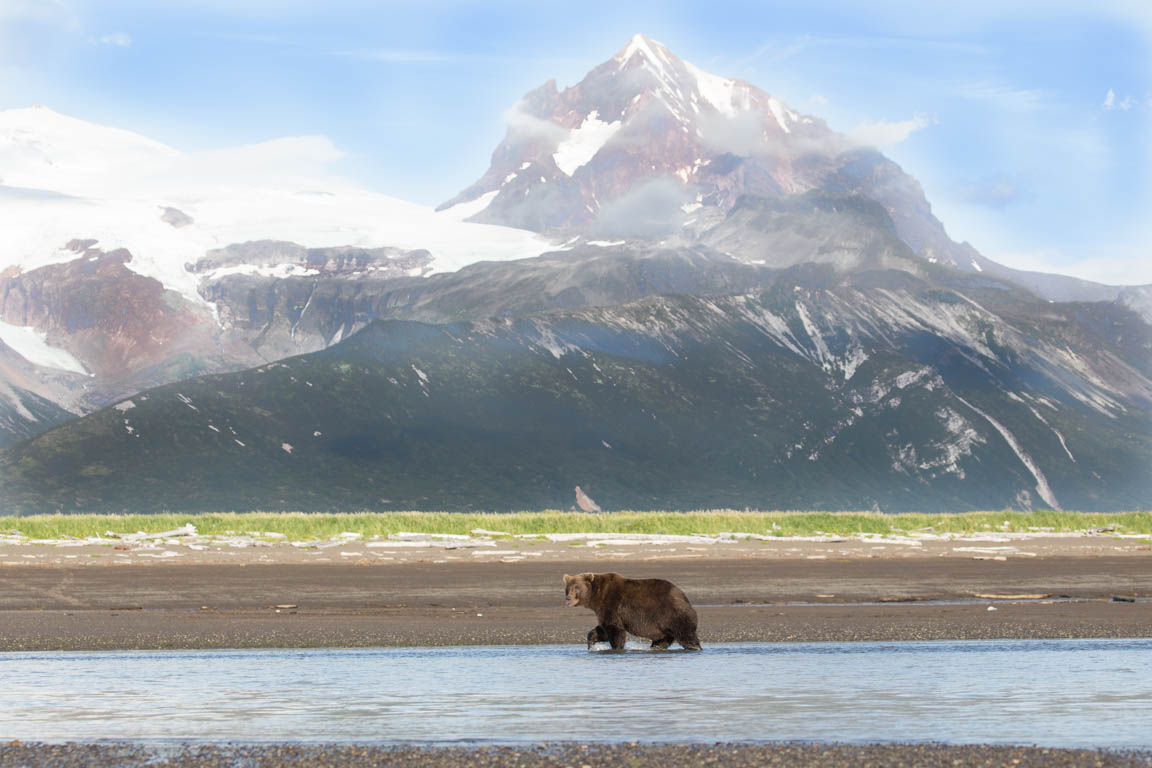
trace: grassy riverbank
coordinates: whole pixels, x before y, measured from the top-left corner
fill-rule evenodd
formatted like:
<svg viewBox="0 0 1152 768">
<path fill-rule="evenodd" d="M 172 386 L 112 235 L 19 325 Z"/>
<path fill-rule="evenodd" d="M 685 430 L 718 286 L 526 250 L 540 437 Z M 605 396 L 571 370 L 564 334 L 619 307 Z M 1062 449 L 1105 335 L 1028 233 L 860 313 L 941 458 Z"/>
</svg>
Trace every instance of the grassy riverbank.
<svg viewBox="0 0 1152 768">
<path fill-rule="evenodd" d="M 402 532 L 465 534 L 477 528 L 513 534 L 564 532 L 644 533 L 679 534 L 737 532 L 784 536 L 871 533 L 878 534 L 1004 532 L 1070 532 L 1097 529 L 1114 529 L 1116 533 L 1152 534 L 1152 512 L 1088 513 L 1043 510 L 1031 512 L 976 512 L 952 514 L 886 514 L 867 512 L 735 512 L 727 509 L 679 513 L 645 512 L 616 512 L 592 515 L 559 511 L 487 514 L 469 513 L 378 513 L 335 514 L 281 513 L 243 513 L 110 515 L 59 515 L 0 518 L 0 533 L 14 533 L 33 539 L 103 535 L 107 532 L 163 532 L 191 523 L 202 534 L 273 532 L 298 540 L 329 538 L 344 532 L 356 532 L 366 537 Z"/>
</svg>

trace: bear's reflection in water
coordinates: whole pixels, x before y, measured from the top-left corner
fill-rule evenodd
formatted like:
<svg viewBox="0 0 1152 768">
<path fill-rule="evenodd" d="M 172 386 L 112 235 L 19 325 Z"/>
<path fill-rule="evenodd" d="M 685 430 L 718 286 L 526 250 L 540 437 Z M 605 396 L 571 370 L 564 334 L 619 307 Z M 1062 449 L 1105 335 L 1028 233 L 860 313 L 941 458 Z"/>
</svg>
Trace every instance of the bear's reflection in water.
<svg viewBox="0 0 1152 768">
<path fill-rule="evenodd" d="M 615 649 L 607 642 L 597 642 L 588 647 L 589 652 L 598 654 L 619 655 L 626 654 L 633 655 L 656 656 L 678 655 L 697 651 L 677 647 L 664 649 L 652 647 L 649 641 L 642 639 L 628 637 L 623 648 Z"/>
</svg>

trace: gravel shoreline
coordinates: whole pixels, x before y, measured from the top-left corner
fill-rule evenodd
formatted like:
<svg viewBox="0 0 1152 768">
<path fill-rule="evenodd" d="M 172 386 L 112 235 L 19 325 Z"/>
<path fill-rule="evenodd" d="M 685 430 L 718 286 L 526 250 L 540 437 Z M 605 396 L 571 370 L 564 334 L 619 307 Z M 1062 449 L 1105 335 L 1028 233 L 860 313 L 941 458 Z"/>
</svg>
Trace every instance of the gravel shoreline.
<svg viewBox="0 0 1152 768">
<path fill-rule="evenodd" d="M 1023 746 L 917 744 L 724 743 L 704 744 L 586 744 L 558 743 L 527 746 L 444 747 L 336 745 L 190 745 L 156 746 L 112 743 L 90 744 L 46 744 L 13 742 L 0 745 L 0 768 L 71 768 L 111 766 L 162 768 L 240 768 L 374 766 L 397 768 L 452 768 L 474 766 L 533 768 L 600 768 L 606 766 L 628 766 L 632 768 L 697 768 L 701 766 L 786 766 L 838 768 L 847 765 L 941 768 L 1002 766 L 1028 768 L 1147 768 L 1152 765 L 1152 752 L 1063 749 Z"/>
</svg>

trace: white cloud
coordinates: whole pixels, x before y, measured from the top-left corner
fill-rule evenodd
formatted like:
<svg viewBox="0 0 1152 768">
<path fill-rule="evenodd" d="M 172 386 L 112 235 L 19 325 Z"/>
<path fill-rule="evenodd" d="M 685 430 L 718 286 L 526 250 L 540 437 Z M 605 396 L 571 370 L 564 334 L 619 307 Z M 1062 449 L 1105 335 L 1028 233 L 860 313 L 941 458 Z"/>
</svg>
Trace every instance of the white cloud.
<svg viewBox="0 0 1152 768">
<path fill-rule="evenodd" d="M 328 137 L 320 135 L 305 135 L 279 138 L 255 144 L 191 153 L 178 162 L 171 172 L 190 181 L 198 180 L 209 185 L 215 179 L 226 179 L 231 183 L 272 186 L 284 183 L 301 183 L 305 180 L 333 179 L 333 165 L 346 156 Z"/>
<path fill-rule="evenodd" d="M 754 51 L 747 59 L 748 61 L 759 60 L 769 63 L 779 63 L 793 57 L 807 49 L 813 43 L 813 38 L 807 35 L 803 35 L 789 40 L 768 40 Z"/>
<path fill-rule="evenodd" d="M 1030 112 L 1052 104 L 1052 95 L 1046 90 L 1017 88 L 1000 83 L 985 81 L 960 84 L 956 90 L 958 95 L 966 99 L 988 103 L 1001 110 L 1016 112 Z"/>
<path fill-rule="evenodd" d="M 398 63 L 413 62 L 417 63 L 432 62 L 457 62 L 465 59 L 461 55 L 432 51 L 390 49 L 373 49 L 369 50 L 342 52 L 337 54 L 366 61 L 372 61 Z"/>
<path fill-rule="evenodd" d="M 1152 258 L 1135 250 L 1118 255 L 1081 258 L 1072 257 L 1054 249 L 1039 249 L 1027 251 L 1008 251 L 987 253 L 989 258 L 1010 267 L 1023 270 L 1061 274 L 1110 285 L 1141 285 L 1152 284 Z"/>
<path fill-rule="evenodd" d="M 875 121 L 866 121 L 859 124 L 849 132 L 849 137 L 855 142 L 862 145 L 882 148 L 901 143 L 909 137 L 912 133 L 929 125 L 933 122 L 923 115 L 918 115 L 909 120 L 895 122 Z"/>
<path fill-rule="evenodd" d="M 55 40 L 62 37 L 68 38 L 83 31 L 80 19 L 68 5 L 60 0 L 0 0 L 0 62 L 20 62 L 25 59 L 32 61 L 51 54 L 45 50 L 45 40 Z"/>
<path fill-rule="evenodd" d="M 62 18 L 67 18 L 70 24 L 75 23 L 75 17 L 68 6 L 60 0 L 1 0 L 0 5 L 0 20 L 25 20 L 58 21 Z"/>
<path fill-rule="evenodd" d="M 1026 191 L 1018 179 L 1002 174 L 998 174 L 975 180 L 964 181 L 956 185 L 956 193 L 966 202 L 998 210 L 1003 209 L 1026 196 Z"/>
<path fill-rule="evenodd" d="M 327 137 L 314 135 L 292 136 L 247 145 L 186 153 L 134 133 L 62 115 L 45 107 L 0 111 L 0 123 L 10 129 L 14 140 L 0 144 L 0 166 L 4 171 L 4 183 L 13 186 L 47 190 L 80 197 L 160 197 L 175 189 L 195 190 L 209 198 L 216 189 L 237 187 L 273 189 L 287 187 L 310 189 L 318 182 L 339 179 L 336 164 L 346 156 Z"/>
<path fill-rule="evenodd" d="M 1122 111 L 1127 111 L 1137 104 L 1132 97 L 1128 96 L 1119 101 L 1116 100 L 1116 95 L 1113 89 L 1109 89 L 1101 106 L 1104 110 L 1109 111 L 1118 109 Z"/>
<path fill-rule="evenodd" d="M 132 45 L 132 40 L 128 34 L 120 32 L 104 35 L 98 38 L 92 38 L 91 41 L 94 44 L 128 48 Z"/>
<path fill-rule="evenodd" d="M 568 136 L 568 130 L 550 121 L 529 114 L 521 101 L 517 101 L 512 107 L 505 111 L 503 116 L 508 128 L 509 132 L 520 138 L 537 138 L 546 140 L 557 144 Z"/>
</svg>

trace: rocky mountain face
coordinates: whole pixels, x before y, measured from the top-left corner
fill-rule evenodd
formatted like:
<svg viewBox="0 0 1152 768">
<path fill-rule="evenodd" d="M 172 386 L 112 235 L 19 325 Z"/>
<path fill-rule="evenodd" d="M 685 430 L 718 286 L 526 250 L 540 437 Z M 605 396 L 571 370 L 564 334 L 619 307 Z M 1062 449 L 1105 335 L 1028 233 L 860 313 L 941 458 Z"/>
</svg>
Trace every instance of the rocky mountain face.
<svg viewBox="0 0 1152 768">
<path fill-rule="evenodd" d="M 1152 334 L 1134 313 L 1112 304 L 1052 304 L 1002 282 L 939 268 L 921 278 L 900 270 L 868 269 L 841 274 L 826 265 L 806 265 L 781 272 L 767 289 L 724 296 L 654 296 L 624 305 L 439 325 L 381 320 L 326 350 L 231 374 L 201 377 L 153 389 L 10 449 L 0 472 L 5 497 L 17 511 L 175 509 L 483 509 L 566 508 L 577 484 L 606 508 L 673 509 L 715 506 L 770 508 L 933 510 L 1046 506 L 1103 509 L 1147 507 L 1152 493 Z"/>
<path fill-rule="evenodd" d="M 1030 504 L 1090 508 L 1148 505 L 1149 336 L 1152 286 L 1120 287 L 1009 269 L 948 238 L 915 180 L 876 150 L 861 146 L 750 84 L 705 73 L 641 34 L 571 89 L 548 83 L 520 100 L 487 174 L 435 212 L 371 193 L 300 178 L 234 188 L 186 174 L 197 159 L 130 133 L 87 124 L 41 109 L 0 111 L 0 201 L 8 214 L 0 230 L 14 245 L 0 254 L 0 449 L 6 445 L 0 492 L 20 509 L 129 509 L 134 501 L 176 508 L 262 507 L 516 508 L 565 505 L 576 483 L 608 507 L 775 506 L 967 509 Z M 300 406 L 313 416 L 307 435 L 291 425 Z M 411 389 L 416 368 L 437 386 Z"/>
<path fill-rule="evenodd" d="M 68 244 L 79 256 L 74 260 L 0 278 L 0 320 L 17 325 L 31 326 L 53 338 L 67 339 L 67 350 L 84 362 L 87 371 L 107 381 L 126 373 L 160 365 L 184 351 L 204 349 L 211 344 L 211 318 L 202 307 L 193 307 L 181 295 L 165 290 L 159 282 L 135 273 L 125 267 L 133 256 L 123 248 L 107 253 L 80 240 Z"/>
</svg>

